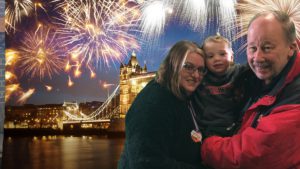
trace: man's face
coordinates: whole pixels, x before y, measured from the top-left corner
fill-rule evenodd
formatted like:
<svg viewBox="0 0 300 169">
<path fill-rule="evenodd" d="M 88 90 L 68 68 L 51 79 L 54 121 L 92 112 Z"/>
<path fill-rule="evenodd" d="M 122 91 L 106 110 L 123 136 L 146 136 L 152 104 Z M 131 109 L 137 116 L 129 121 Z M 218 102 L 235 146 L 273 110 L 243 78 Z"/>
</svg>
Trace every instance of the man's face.
<svg viewBox="0 0 300 169">
<path fill-rule="evenodd" d="M 250 26 L 248 30 L 247 43 L 248 43 L 247 50 L 247 56 L 248 62 L 251 68 L 258 78 L 262 80 L 268 85 L 272 80 L 275 77 L 281 72 L 294 52 L 294 44 L 287 43 L 287 39 L 284 34 L 283 29 L 280 23 L 275 19 L 273 15 L 268 15 L 266 16 L 262 16 L 253 21 Z"/>
</svg>

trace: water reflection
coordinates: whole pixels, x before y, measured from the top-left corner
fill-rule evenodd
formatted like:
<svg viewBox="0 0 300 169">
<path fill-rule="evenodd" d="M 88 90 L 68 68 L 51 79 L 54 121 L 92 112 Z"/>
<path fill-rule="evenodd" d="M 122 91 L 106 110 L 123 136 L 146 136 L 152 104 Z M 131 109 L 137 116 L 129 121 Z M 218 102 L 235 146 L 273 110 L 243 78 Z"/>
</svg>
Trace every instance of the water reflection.
<svg viewBox="0 0 300 169">
<path fill-rule="evenodd" d="M 92 136 L 73 137 L 71 136 L 44 136 L 40 137 L 9 137 L 4 139 L 3 156 L 3 169 L 20 169 L 18 168 L 26 169 L 112 169 L 116 168 L 119 157 L 123 148 L 124 139 L 120 138 L 110 139 L 106 137 Z"/>
</svg>

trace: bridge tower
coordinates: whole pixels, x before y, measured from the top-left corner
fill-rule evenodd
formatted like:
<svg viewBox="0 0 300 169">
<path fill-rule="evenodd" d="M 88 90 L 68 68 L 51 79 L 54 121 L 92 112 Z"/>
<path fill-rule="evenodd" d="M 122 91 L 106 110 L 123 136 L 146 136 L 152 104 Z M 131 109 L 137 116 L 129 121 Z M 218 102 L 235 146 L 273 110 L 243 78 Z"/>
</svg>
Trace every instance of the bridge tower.
<svg viewBox="0 0 300 169">
<path fill-rule="evenodd" d="M 144 68 L 140 66 L 136 56 L 135 52 L 133 52 L 127 65 L 122 63 L 121 62 L 120 69 L 120 118 L 125 118 L 127 112 L 135 98 L 137 94 L 141 91 L 143 87 L 145 87 L 148 82 L 155 76 L 155 72 L 147 72 L 147 67 L 145 63 Z"/>
</svg>

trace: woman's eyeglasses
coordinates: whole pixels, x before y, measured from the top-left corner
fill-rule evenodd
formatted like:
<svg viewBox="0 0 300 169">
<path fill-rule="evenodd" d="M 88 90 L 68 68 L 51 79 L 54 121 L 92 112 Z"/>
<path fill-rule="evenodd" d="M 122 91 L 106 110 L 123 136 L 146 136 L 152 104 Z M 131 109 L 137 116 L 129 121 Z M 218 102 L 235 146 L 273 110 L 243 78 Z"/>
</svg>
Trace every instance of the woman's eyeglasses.
<svg viewBox="0 0 300 169">
<path fill-rule="evenodd" d="M 189 63 L 185 63 L 183 66 L 183 67 L 188 73 L 193 74 L 196 70 L 199 74 L 200 75 L 205 75 L 207 71 L 206 68 L 202 67 L 200 67 L 196 68 L 193 64 Z"/>
</svg>

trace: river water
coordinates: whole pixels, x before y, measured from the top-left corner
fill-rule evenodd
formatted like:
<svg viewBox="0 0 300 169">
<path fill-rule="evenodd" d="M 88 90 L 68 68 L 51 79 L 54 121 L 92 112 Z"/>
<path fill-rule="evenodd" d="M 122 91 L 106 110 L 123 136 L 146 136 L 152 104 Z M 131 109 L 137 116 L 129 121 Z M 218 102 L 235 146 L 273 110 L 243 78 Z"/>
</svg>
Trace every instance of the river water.
<svg viewBox="0 0 300 169">
<path fill-rule="evenodd" d="M 123 148 L 125 138 L 109 138 L 105 136 L 80 136 L 76 137 L 68 136 L 41 136 L 37 137 L 34 136 L 30 137 L 4 137 L 3 147 L 2 168 L 5 169 L 116 169 L 119 158 Z"/>
</svg>

